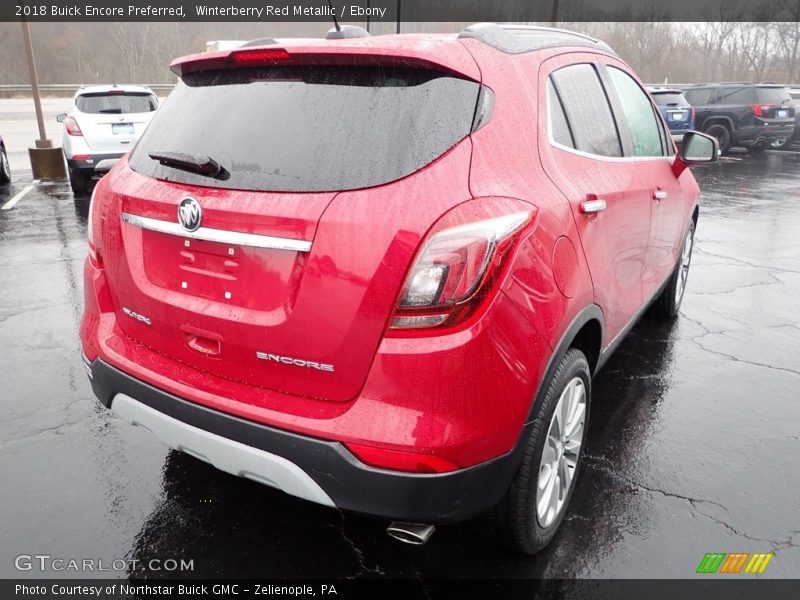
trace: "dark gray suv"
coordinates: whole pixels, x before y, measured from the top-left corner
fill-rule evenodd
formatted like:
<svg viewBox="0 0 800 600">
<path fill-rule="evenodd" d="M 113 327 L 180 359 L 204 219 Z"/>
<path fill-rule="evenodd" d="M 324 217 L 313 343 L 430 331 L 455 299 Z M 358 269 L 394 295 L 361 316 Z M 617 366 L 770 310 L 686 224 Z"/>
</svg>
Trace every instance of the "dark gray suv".
<svg viewBox="0 0 800 600">
<path fill-rule="evenodd" d="M 718 139 L 720 151 L 724 154 L 733 146 L 742 146 L 753 153 L 782 144 L 793 135 L 795 127 L 795 110 L 788 91 L 785 87 L 775 84 L 731 83 L 698 84 L 683 91 L 686 99 L 696 109 L 696 128 Z"/>
</svg>

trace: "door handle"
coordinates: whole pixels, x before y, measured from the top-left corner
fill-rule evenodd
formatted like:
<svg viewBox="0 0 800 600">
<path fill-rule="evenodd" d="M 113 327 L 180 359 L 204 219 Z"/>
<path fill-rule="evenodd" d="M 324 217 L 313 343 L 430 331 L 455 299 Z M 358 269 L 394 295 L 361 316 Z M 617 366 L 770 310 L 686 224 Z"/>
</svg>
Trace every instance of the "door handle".
<svg viewBox="0 0 800 600">
<path fill-rule="evenodd" d="M 668 194 L 667 191 L 661 190 L 656 190 L 653 194 L 653 199 L 658 201 L 663 200 L 668 198 Z"/>
<path fill-rule="evenodd" d="M 581 202 L 581 212 L 584 214 L 595 214 L 601 212 L 607 208 L 607 204 L 605 200 L 597 198 L 599 199 L 588 200 Z"/>
</svg>

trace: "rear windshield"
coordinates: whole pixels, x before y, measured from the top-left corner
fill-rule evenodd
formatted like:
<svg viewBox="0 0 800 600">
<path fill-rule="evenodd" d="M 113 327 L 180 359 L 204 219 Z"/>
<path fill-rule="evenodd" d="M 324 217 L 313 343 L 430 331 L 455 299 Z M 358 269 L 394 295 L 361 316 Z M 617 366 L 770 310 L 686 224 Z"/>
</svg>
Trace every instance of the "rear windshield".
<svg viewBox="0 0 800 600">
<path fill-rule="evenodd" d="M 76 105 L 78 110 L 84 113 L 99 114 L 116 114 L 143 113 L 155 111 L 158 105 L 157 97 L 151 93 L 127 92 L 107 92 L 105 93 L 90 93 L 79 95 L 76 99 Z"/>
<path fill-rule="evenodd" d="M 132 154 L 129 165 L 140 173 L 166 180 L 221 188 L 266 191 L 331 191 L 369 187 L 400 179 L 432 162 L 470 133 L 480 86 L 474 82 L 422 69 L 361 66 L 294 66 L 200 72 L 186 75 L 163 105 Z M 217 179 L 163 165 L 149 157 L 150 153 L 176 152 L 211 158 L 230 173 L 226 179 Z"/>
<path fill-rule="evenodd" d="M 789 101 L 791 98 L 787 89 L 782 87 L 759 87 L 757 90 L 758 102 L 780 104 Z"/>
<path fill-rule="evenodd" d="M 688 103 L 681 93 L 673 92 L 656 92 L 652 94 L 656 104 L 660 106 L 677 106 L 681 107 L 690 105 Z"/>
</svg>

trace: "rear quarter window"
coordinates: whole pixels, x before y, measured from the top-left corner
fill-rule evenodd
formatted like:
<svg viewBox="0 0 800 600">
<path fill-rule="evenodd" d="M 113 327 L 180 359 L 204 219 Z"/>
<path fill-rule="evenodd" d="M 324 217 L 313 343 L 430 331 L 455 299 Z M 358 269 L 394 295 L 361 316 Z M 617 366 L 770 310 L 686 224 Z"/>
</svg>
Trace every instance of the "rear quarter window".
<svg viewBox="0 0 800 600">
<path fill-rule="evenodd" d="M 140 173 L 166 180 L 220 188 L 266 191 L 334 191 L 369 187 L 400 179 L 426 166 L 470 134 L 480 88 L 477 82 L 422 69 L 356 66 L 291 66 L 199 72 L 186 75 L 163 105 L 131 155 L 130 166 Z M 161 151 L 209 156 L 231 173 L 227 180 L 214 179 L 160 164 L 148 156 Z"/>
<path fill-rule="evenodd" d="M 758 102 L 780 104 L 788 102 L 792 98 L 786 88 L 778 87 L 759 87 L 756 91 L 758 99 Z"/>
</svg>

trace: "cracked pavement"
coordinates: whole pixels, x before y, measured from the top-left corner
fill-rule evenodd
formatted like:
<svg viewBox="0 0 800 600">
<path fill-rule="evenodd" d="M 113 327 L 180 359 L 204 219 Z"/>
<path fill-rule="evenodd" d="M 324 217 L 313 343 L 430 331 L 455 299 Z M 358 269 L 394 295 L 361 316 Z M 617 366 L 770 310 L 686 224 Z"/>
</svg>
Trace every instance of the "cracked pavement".
<svg viewBox="0 0 800 600">
<path fill-rule="evenodd" d="M 167 450 L 142 430 L 120 423 L 94 401 L 80 359 L 77 330 L 81 312 L 87 198 L 74 199 L 67 184 L 38 185 L 12 210 L 0 212 L 0 329 L 3 387 L 0 425 L 1 521 L 0 577 L 21 576 L 13 570 L 13 557 L 21 552 L 70 557 L 195 559 L 191 576 L 312 577 L 634 577 L 691 578 L 705 552 L 775 552 L 764 577 L 788 578 L 800 576 L 800 404 L 797 391 L 800 384 L 800 152 L 769 152 L 694 169 L 704 193 L 692 269 L 680 319 L 667 325 L 646 319 L 636 327 L 596 380 L 585 459 L 568 515 L 552 546 L 538 556 L 521 558 L 482 538 L 480 522 L 441 527 L 424 548 L 410 547 L 392 541 L 383 533 L 386 523 L 315 506 L 252 482 L 228 476 L 188 456 Z M 20 171 L 11 187 L 0 187 L 0 205 L 30 182 Z"/>
</svg>

